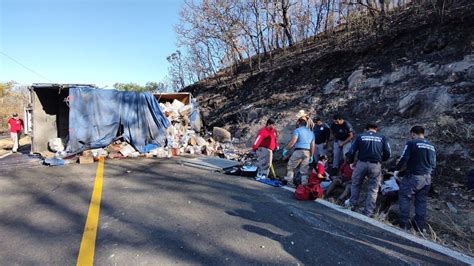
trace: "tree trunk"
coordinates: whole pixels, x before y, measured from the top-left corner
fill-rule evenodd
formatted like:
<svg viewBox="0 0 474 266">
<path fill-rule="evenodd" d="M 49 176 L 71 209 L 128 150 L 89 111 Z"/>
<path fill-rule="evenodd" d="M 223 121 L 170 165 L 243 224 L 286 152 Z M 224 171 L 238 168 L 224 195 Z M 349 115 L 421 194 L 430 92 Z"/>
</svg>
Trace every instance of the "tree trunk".
<svg viewBox="0 0 474 266">
<path fill-rule="evenodd" d="M 281 25 L 288 40 L 288 43 L 290 47 L 293 46 L 293 39 L 289 26 L 288 11 L 289 7 L 288 0 L 281 0 L 282 18 L 283 23 Z"/>
</svg>

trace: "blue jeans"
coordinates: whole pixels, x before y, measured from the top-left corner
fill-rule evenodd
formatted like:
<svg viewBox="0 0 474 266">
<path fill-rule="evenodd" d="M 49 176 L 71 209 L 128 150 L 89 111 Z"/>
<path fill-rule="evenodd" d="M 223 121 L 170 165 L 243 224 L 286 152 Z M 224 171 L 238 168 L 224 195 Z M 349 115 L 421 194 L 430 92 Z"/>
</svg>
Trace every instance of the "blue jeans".
<svg viewBox="0 0 474 266">
<path fill-rule="evenodd" d="M 400 185 L 399 195 L 400 215 L 400 226 L 405 227 L 409 225 L 410 219 L 410 213 L 411 201 L 414 196 L 415 202 L 415 215 L 414 220 L 417 227 L 421 230 L 425 228 L 425 221 L 427 205 L 427 199 L 428 193 L 430 189 L 431 183 L 431 177 L 428 173 L 427 175 L 409 175 L 403 178 Z"/>
</svg>

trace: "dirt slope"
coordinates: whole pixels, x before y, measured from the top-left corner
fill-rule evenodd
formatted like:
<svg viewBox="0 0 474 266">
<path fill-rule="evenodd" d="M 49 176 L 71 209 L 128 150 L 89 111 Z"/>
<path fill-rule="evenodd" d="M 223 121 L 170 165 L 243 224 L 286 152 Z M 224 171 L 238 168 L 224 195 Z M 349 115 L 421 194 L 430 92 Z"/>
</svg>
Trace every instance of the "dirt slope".
<svg viewBox="0 0 474 266">
<path fill-rule="evenodd" d="M 285 142 L 295 121 L 294 115 L 300 108 L 329 121 L 334 113 L 343 113 L 360 133 L 367 122 L 377 122 L 383 131 L 390 139 L 395 155 L 399 154 L 407 137 L 409 128 L 415 124 L 423 124 L 427 129 L 429 138 L 438 148 L 439 165 L 435 174 L 434 183 L 437 193 L 432 196 L 430 207 L 432 212 L 437 212 L 435 224 L 441 236 L 452 237 L 451 244 L 471 253 L 469 245 L 474 247 L 474 193 L 465 188 L 466 173 L 474 164 L 474 1 L 459 1 L 448 9 L 442 19 L 430 8 L 409 7 L 389 16 L 385 33 L 381 35 L 342 31 L 330 36 L 319 36 L 315 41 L 300 47 L 276 53 L 262 63 L 260 70 L 252 69 L 246 64 L 239 65 L 235 74 L 223 72 L 215 76 L 185 88 L 197 97 L 208 127 L 221 126 L 228 128 L 237 138 L 251 142 L 257 130 L 268 117 L 277 118 L 282 136 L 281 143 Z M 448 209 L 446 202 L 451 203 L 457 210 Z"/>
</svg>

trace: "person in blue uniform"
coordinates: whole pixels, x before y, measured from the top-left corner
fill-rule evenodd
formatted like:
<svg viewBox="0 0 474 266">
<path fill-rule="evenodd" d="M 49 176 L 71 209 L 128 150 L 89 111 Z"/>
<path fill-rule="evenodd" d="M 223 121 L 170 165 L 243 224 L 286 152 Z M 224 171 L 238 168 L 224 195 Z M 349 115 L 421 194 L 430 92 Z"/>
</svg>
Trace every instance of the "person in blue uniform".
<svg viewBox="0 0 474 266">
<path fill-rule="evenodd" d="M 352 176 L 351 197 L 349 201 L 349 207 L 354 210 L 357 207 L 359 199 L 360 189 L 365 177 L 368 177 L 368 190 L 365 208 L 362 213 L 367 216 L 372 217 L 376 205 L 376 201 L 382 178 L 382 171 L 381 162 L 389 159 L 391 155 L 391 151 L 389 143 L 386 137 L 378 132 L 378 125 L 370 123 L 366 127 L 366 131 L 363 133 L 357 136 L 350 150 L 346 155 L 349 162 L 353 162 L 357 154 L 358 160 Z"/>
<path fill-rule="evenodd" d="M 405 229 L 409 229 L 411 225 L 410 222 L 410 208 L 412 198 L 414 198 L 415 206 L 414 226 L 419 230 L 423 231 L 425 228 L 425 221 L 427 205 L 427 198 L 431 183 L 431 175 L 436 166 L 436 150 L 433 144 L 424 138 L 425 132 L 423 126 L 413 126 L 410 131 L 412 139 L 407 141 L 400 159 L 394 170 L 397 177 L 399 171 L 406 168 L 406 175 L 401 179 L 399 194 L 400 218 L 399 226 Z"/>
</svg>

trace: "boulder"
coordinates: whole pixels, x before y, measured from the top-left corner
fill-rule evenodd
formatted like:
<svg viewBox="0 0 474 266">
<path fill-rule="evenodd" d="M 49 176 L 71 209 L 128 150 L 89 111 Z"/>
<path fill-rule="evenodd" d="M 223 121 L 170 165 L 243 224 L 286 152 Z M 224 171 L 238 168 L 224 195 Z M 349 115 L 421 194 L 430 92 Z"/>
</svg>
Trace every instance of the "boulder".
<svg viewBox="0 0 474 266">
<path fill-rule="evenodd" d="M 416 65 L 417 67 L 417 71 L 423 76 L 442 76 L 446 75 L 445 67 L 439 65 L 422 62 L 418 62 Z"/>
<path fill-rule="evenodd" d="M 214 127 L 213 130 L 213 139 L 219 142 L 230 142 L 232 137 L 230 132 L 223 128 L 218 127 Z"/>
<path fill-rule="evenodd" d="M 341 78 L 335 78 L 329 82 L 323 89 L 323 93 L 326 94 L 330 94 L 341 89 L 343 85 L 341 83 L 340 85 Z"/>
<path fill-rule="evenodd" d="M 470 67 L 467 71 L 466 76 L 466 78 L 471 80 L 474 81 L 474 66 Z"/>
<path fill-rule="evenodd" d="M 467 72 L 470 68 L 474 67 L 474 55 L 466 55 L 463 59 L 463 60 L 456 62 L 450 64 L 444 65 L 444 70 L 449 73 L 462 73 Z"/>
<path fill-rule="evenodd" d="M 354 71 L 348 78 L 348 85 L 349 89 L 354 90 L 361 88 L 362 86 L 365 82 L 367 78 L 363 72 L 364 67 L 360 67 L 360 68 Z"/>
<path fill-rule="evenodd" d="M 446 87 L 432 87 L 427 89 L 411 92 L 404 96 L 399 102 L 398 110 L 401 115 L 407 117 L 413 117 L 417 116 L 424 117 L 432 117 L 446 111 L 452 107 L 453 100 Z"/>
<path fill-rule="evenodd" d="M 388 75 L 388 83 L 393 83 L 397 82 L 402 81 L 417 74 L 415 70 L 412 66 L 404 66 Z"/>
</svg>

